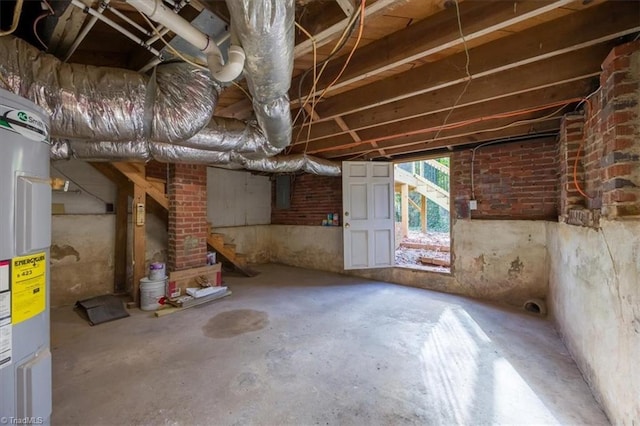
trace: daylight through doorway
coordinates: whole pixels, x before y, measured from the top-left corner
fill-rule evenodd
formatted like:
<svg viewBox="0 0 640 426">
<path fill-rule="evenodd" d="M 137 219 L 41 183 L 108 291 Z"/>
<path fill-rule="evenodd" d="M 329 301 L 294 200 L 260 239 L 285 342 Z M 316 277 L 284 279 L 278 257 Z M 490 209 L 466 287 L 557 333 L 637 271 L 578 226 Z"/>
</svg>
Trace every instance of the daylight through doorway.
<svg viewBox="0 0 640 426">
<path fill-rule="evenodd" d="M 395 231 L 396 237 L 395 266 L 450 273 L 450 253 L 451 249 L 450 226 L 451 219 L 450 206 L 450 157 L 443 157 L 432 159 L 394 164 L 395 192 Z"/>
</svg>

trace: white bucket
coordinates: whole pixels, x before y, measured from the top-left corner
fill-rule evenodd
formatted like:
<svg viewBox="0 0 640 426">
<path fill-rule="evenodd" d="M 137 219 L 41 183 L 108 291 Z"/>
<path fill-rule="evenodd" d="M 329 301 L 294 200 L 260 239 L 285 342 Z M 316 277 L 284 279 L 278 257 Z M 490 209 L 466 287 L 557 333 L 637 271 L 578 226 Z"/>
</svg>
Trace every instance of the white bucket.
<svg viewBox="0 0 640 426">
<path fill-rule="evenodd" d="M 142 310 L 147 311 L 153 311 L 159 309 L 161 305 L 159 302 L 165 295 L 166 276 L 160 280 L 154 280 L 145 277 L 140 280 L 140 305 Z"/>
<path fill-rule="evenodd" d="M 149 265 L 149 273 L 148 277 L 149 279 L 154 281 L 161 280 L 165 279 L 166 274 L 165 271 L 165 264 L 160 262 L 154 262 Z"/>
</svg>

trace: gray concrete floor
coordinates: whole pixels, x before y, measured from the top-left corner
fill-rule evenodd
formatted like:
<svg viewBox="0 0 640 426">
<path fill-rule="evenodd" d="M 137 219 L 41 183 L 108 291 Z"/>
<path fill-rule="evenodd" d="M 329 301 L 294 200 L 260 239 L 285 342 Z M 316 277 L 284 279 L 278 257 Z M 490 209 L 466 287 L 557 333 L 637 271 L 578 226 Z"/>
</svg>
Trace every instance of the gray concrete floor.
<svg viewBox="0 0 640 426">
<path fill-rule="evenodd" d="M 134 309 L 130 317 L 90 328 L 69 306 L 52 311 L 53 391 L 54 425 L 87 424 L 204 424 L 208 425 L 405 424 L 440 425 L 467 424 L 608 424 L 606 419 L 549 321 L 523 313 L 455 296 L 345 276 L 276 265 L 260 265 L 261 274 L 254 278 L 224 277 L 234 294 L 220 301 L 159 318 Z"/>
</svg>

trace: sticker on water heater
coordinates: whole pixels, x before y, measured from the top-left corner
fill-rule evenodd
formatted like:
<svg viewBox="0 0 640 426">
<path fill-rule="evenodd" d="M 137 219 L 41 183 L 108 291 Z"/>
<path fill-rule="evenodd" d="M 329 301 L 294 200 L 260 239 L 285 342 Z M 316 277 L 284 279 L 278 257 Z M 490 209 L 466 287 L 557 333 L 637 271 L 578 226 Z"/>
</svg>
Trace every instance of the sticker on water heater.
<svg viewBox="0 0 640 426">
<path fill-rule="evenodd" d="M 0 261 L 0 369 L 12 364 L 12 335 L 11 312 L 10 260 Z"/>
<path fill-rule="evenodd" d="M 18 133 L 27 138 L 35 141 L 49 143 L 49 130 L 46 124 L 37 117 L 27 111 L 21 110 L 8 110 L 0 119 L 0 127 Z"/>
<path fill-rule="evenodd" d="M 46 253 L 42 252 L 14 258 L 11 263 L 11 274 L 12 278 L 11 285 L 11 301 L 12 323 L 16 325 L 41 313 L 45 310 L 46 298 Z"/>
</svg>

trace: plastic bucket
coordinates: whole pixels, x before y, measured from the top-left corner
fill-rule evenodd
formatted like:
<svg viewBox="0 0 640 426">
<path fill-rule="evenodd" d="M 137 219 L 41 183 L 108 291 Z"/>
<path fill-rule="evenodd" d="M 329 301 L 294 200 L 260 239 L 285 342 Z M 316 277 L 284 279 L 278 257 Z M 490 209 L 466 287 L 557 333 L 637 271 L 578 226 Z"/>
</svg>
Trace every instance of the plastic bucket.
<svg viewBox="0 0 640 426">
<path fill-rule="evenodd" d="M 166 276 L 159 280 L 154 280 L 145 277 L 140 280 L 140 305 L 142 310 L 147 311 L 153 311 L 160 308 L 160 301 L 165 295 Z"/>
<path fill-rule="evenodd" d="M 165 279 L 166 274 L 165 271 L 165 264 L 160 262 L 155 262 L 150 264 L 149 268 L 149 272 L 148 279 L 156 281 Z"/>
</svg>

